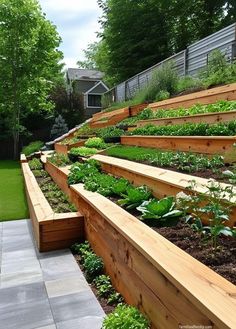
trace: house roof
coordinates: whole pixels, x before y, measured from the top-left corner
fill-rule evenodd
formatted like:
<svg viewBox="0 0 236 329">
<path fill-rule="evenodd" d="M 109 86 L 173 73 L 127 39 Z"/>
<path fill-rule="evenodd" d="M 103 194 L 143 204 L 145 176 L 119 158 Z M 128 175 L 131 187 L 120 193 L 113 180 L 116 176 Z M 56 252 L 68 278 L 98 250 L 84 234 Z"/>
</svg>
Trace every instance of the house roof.
<svg viewBox="0 0 236 329">
<path fill-rule="evenodd" d="M 108 92 L 109 89 L 105 84 L 103 81 L 98 81 L 100 82 L 97 82 L 94 86 L 84 93 L 85 94 L 89 94 L 90 93 L 100 85 L 102 85 Z"/>
<path fill-rule="evenodd" d="M 104 74 L 104 73 L 101 72 L 96 70 L 81 69 L 73 68 L 68 68 L 67 75 L 69 80 L 91 80 L 89 79 L 95 80 L 99 80 L 103 78 Z"/>
</svg>

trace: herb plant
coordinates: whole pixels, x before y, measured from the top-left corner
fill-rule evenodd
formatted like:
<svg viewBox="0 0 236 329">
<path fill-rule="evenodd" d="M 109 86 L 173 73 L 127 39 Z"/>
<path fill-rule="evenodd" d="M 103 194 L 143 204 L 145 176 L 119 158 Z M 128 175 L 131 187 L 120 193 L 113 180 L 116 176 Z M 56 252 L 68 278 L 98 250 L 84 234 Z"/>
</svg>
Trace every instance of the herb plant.
<svg viewBox="0 0 236 329">
<path fill-rule="evenodd" d="M 41 159 L 35 158 L 34 158 L 28 162 L 28 164 L 31 170 L 39 170 L 43 169 L 43 165 L 40 160 Z"/>
<path fill-rule="evenodd" d="M 138 309 L 132 306 L 128 306 L 123 304 L 117 306 L 115 310 L 105 318 L 102 325 L 102 329 L 149 329 L 149 323 L 147 319 L 138 311 Z"/>
<path fill-rule="evenodd" d="M 47 160 L 58 167 L 61 167 L 69 165 L 71 163 L 70 160 L 67 155 L 62 154 L 58 153 L 56 153 L 52 154 L 49 158 L 48 156 Z"/>
<path fill-rule="evenodd" d="M 107 145 L 102 138 L 98 137 L 92 137 L 94 138 L 90 138 L 85 142 L 85 146 L 89 148 L 101 149 L 105 149 L 107 146 Z"/>
<path fill-rule="evenodd" d="M 97 153 L 98 151 L 98 150 L 94 148 L 83 147 L 79 147 L 77 148 L 73 148 L 69 151 L 68 156 L 70 160 L 74 162 L 78 160 L 78 157 L 86 157 L 91 156 Z"/>
</svg>

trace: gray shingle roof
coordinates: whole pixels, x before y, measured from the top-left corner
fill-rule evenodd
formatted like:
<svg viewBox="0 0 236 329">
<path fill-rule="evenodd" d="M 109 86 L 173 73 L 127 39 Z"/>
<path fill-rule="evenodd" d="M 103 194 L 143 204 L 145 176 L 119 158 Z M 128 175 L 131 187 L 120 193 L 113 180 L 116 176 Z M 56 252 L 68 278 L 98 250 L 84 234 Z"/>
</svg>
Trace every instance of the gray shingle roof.
<svg viewBox="0 0 236 329">
<path fill-rule="evenodd" d="M 68 68 L 67 74 L 69 79 L 71 80 L 88 79 L 95 79 L 99 80 L 103 78 L 104 74 L 104 73 L 101 72 L 96 70 L 81 69 L 73 68 Z"/>
</svg>

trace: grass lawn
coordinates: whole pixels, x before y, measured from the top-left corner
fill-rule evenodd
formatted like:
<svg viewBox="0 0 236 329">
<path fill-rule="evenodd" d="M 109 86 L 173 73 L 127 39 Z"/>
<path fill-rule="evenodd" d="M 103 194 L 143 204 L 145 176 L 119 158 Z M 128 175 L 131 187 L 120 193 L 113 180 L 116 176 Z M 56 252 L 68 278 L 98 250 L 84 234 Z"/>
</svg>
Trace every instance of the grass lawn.
<svg viewBox="0 0 236 329">
<path fill-rule="evenodd" d="M 24 188 L 23 178 L 19 162 L 10 160 L 4 160 L 0 162 L 0 221 L 13 220 L 19 219 L 28 218 L 28 210 L 26 198 Z"/>
</svg>

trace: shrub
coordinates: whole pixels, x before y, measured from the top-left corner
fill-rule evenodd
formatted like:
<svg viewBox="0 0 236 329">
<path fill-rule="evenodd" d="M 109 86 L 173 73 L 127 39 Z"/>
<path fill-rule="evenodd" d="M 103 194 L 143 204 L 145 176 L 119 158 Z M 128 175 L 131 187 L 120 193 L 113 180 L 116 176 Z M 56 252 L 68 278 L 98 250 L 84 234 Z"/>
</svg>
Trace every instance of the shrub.
<svg viewBox="0 0 236 329">
<path fill-rule="evenodd" d="M 204 83 L 199 78 L 195 78 L 191 76 L 186 76 L 181 78 L 180 78 L 177 85 L 177 92 L 180 93 L 184 91 L 189 90 L 201 88 L 204 88 Z"/>
<path fill-rule="evenodd" d="M 42 146 L 43 148 L 44 143 L 41 141 L 35 141 L 33 142 L 32 142 L 28 145 L 24 147 L 23 146 L 22 153 L 25 154 L 27 156 L 28 156 L 33 153 L 39 151 Z"/>
<path fill-rule="evenodd" d="M 52 125 L 51 133 L 51 137 L 52 139 L 56 139 L 56 138 L 61 136 L 68 132 L 68 128 L 66 123 L 62 116 L 60 114 L 55 120 L 55 122 L 53 126 Z"/>
<path fill-rule="evenodd" d="M 31 170 L 39 170 L 43 169 L 43 166 L 40 160 L 36 158 L 34 158 L 28 162 L 29 166 Z"/>
<path fill-rule="evenodd" d="M 225 55 L 219 50 L 214 50 L 210 55 L 207 67 L 204 71 L 200 73 L 200 77 L 201 77 L 206 87 L 234 82 L 236 81 L 236 63 L 227 63 L 227 61 Z"/>
<path fill-rule="evenodd" d="M 99 137 L 92 137 L 94 138 L 90 138 L 85 142 L 85 146 L 89 148 L 103 149 L 107 146 L 103 139 Z"/>
<path fill-rule="evenodd" d="M 135 95 L 135 99 L 138 99 L 140 103 L 144 103 L 145 101 L 152 102 L 154 101 L 159 97 L 160 100 L 162 96 L 167 97 L 168 95 L 172 95 L 176 92 L 177 88 L 178 80 L 178 76 L 176 71 L 173 66 L 172 62 L 163 65 L 153 73 L 151 80 L 146 87 L 140 91 Z"/>
<path fill-rule="evenodd" d="M 140 313 L 138 309 L 134 307 L 122 304 L 117 306 L 115 310 L 105 318 L 102 325 L 102 329 L 118 329 L 122 328 L 123 329 L 146 329 L 150 328 L 148 320 Z"/>
</svg>

